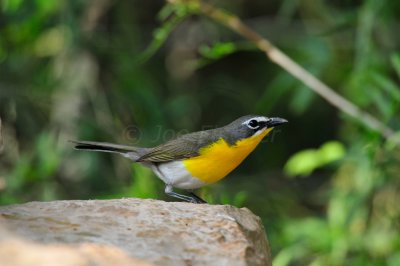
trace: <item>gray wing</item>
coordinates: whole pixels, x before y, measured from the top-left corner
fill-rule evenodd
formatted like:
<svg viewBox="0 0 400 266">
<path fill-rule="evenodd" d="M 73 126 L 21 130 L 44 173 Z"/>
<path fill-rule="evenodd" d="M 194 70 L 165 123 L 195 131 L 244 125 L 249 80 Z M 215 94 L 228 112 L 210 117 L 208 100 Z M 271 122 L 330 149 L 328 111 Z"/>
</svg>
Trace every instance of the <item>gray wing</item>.
<svg viewBox="0 0 400 266">
<path fill-rule="evenodd" d="M 138 162 L 151 162 L 155 163 L 166 162 L 176 160 L 180 160 L 193 157 L 198 155 L 198 150 L 218 140 L 219 133 L 215 130 L 210 130 L 198 132 L 187 134 L 150 149 L 148 152 L 136 160 Z"/>
</svg>

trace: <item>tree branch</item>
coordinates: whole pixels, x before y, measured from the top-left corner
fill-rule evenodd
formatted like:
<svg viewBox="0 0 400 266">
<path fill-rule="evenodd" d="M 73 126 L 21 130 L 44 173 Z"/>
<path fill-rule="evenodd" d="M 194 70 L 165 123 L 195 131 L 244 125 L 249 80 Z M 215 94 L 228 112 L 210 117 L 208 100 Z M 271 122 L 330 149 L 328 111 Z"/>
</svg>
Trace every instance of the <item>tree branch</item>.
<svg viewBox="0 0 400 266">
<path fill-rule="evenodd" d="M 318 79 L 305 69 L 276 47 L 268 40 L 257 33 L 246 25 L 236 16 L 202 1 L 192 0 L 168 0 L 173 4 L 189 4 L 196 5 L 199 13 L 214 20 L 219 23 L 227 27 L 255 44 L 259 49 L 265 53 L 267 57 L 302 82 L 312 90 L 323 98 L 332 105 L 343 112 L 355 118 L 365 126 L 378 132 L 387 139 L 394 135 L 394 131 L 375 117 L 366 112 L 362 111 L 360 108 L 337 93 L 334 90 Z"/>
</svg>

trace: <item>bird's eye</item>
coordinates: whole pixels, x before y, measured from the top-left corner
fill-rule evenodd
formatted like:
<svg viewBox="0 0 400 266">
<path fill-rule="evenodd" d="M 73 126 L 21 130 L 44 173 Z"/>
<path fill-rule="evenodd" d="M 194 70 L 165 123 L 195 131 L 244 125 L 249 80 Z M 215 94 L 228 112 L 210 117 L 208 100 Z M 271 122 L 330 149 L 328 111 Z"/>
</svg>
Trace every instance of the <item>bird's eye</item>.
<svg viewBox="0 0 400 266">
<path fill-rule="evenodd" d="M 254 120 L 250 120 L 248 123 L 248 126 L 252 129 L 256 129 L 259 125 L 258 121 L 253 119 Z"/>
</svg>

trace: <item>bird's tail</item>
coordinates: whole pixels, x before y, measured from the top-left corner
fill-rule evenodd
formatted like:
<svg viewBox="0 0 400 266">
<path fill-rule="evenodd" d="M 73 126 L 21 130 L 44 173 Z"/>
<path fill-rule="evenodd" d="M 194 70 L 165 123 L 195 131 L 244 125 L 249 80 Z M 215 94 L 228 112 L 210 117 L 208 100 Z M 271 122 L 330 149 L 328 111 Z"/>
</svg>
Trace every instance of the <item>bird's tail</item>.
<svg viewBox="0 0 400 266">
<path fill-rule="evenodd" d="M 126 157 L 136 160 L 139 156 L 140 150 L 144 149 L 142 148 L 136 147 L 116 144 L 103 142 L 83 141 L 69 141 L 75 144 L 75 149 L 80 150 L 94 151 L 105 152 L 117 153 L 121 154 Z"/>
</svg>

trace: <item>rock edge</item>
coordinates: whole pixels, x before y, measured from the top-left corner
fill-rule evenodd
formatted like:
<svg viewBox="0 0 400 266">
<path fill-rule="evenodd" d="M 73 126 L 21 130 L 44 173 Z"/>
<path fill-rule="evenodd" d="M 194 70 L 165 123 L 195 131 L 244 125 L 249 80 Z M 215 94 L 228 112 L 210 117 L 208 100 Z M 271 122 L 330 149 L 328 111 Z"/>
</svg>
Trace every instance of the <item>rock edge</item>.
<svg viewBox="0 0 400 266">
<path fill-rule="evenodd" d="M 229 205 L 213 205 L 138 199 L 120 199 L 116 200 L 107 200 L 32 202 L 18 205 L 0 206 L 0 261 L 5 261 L 2 256 L 7 256 L 3 250 L 4 244 L 9 242 L 26 251 L 17 256 L 18 248 L 12 252 L 14 258 L 23 258 L 29 250 L 37 250 L 36 255 L 47 249 L 46 254 L 58 254 L 62 249 L 61 255 L 67 257 L 61 262 L 67 262 L 67 258 L 73 257 L 73 251 L 83 258 L 82 263 L 60 265 L 115 265 L 111 262 L 121 258 L 119 265 L 216 265 L 220 266 L 271 265 L 271 258 L 268 242 L 260 218 L 246 208 L 239 209 Z"/>
</svg>

